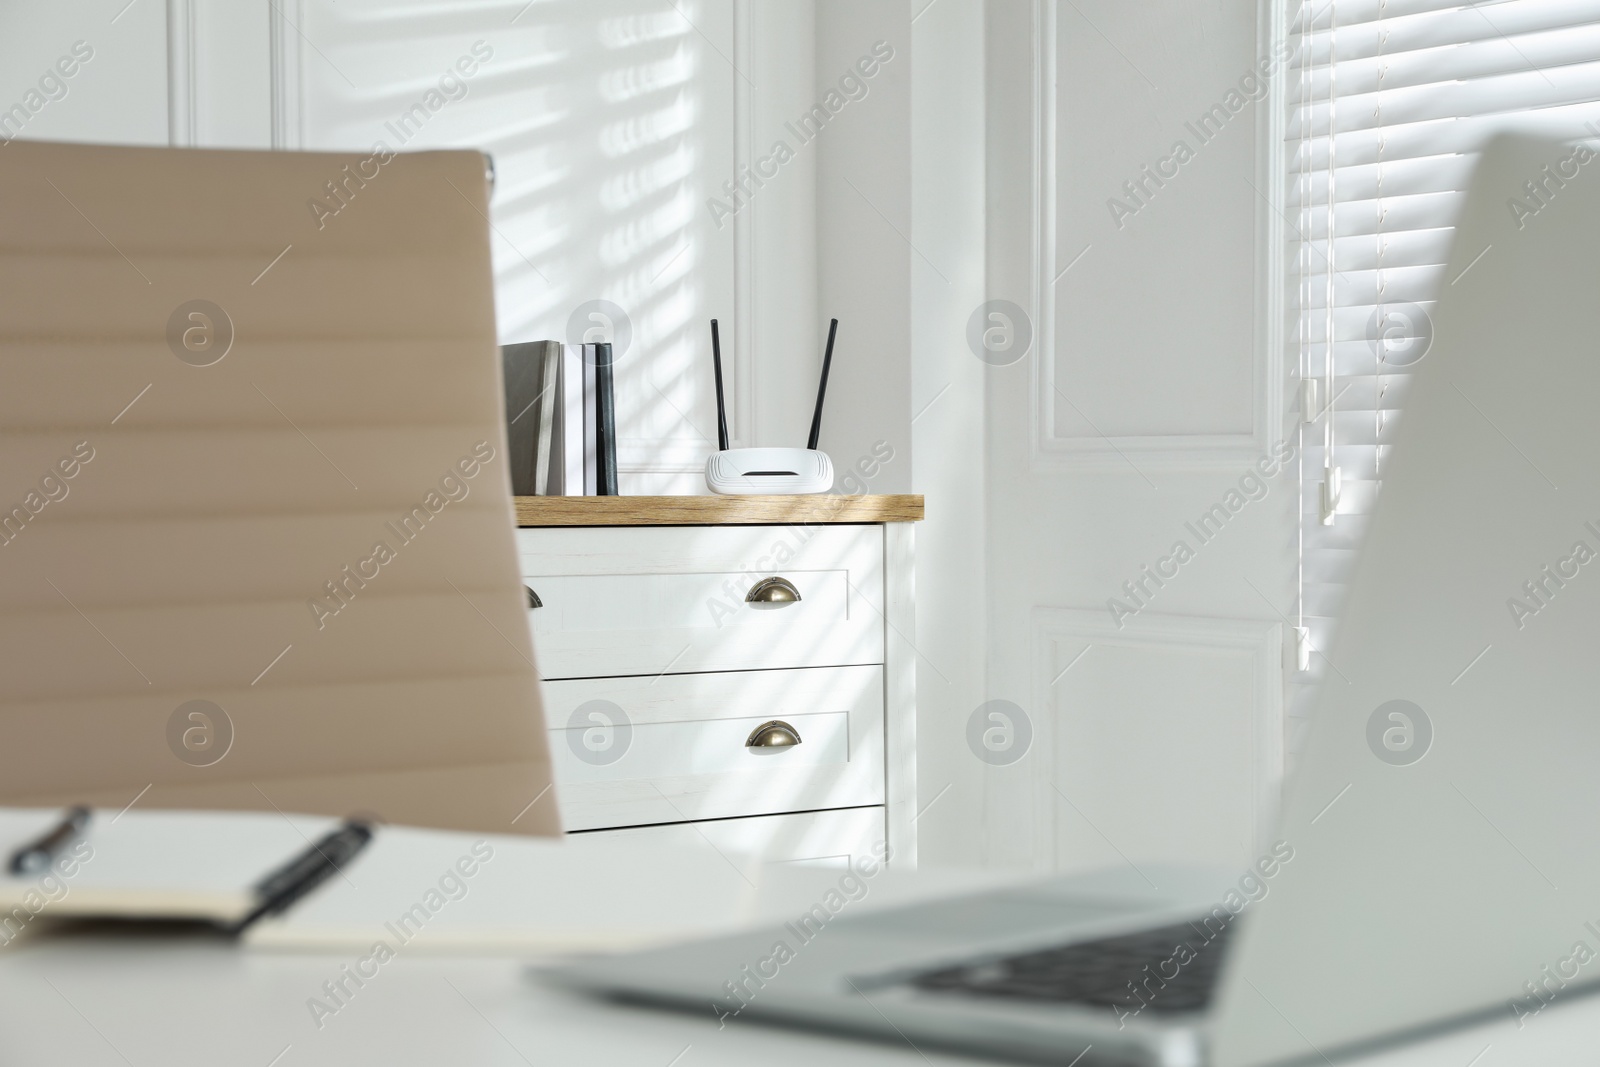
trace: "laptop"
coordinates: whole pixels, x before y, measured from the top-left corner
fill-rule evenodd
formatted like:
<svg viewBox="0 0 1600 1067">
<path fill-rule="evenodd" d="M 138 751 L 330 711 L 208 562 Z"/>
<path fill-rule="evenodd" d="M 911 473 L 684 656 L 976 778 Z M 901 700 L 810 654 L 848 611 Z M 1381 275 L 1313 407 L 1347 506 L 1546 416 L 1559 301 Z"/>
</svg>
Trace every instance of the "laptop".
<svg viewBox="0 0 1600 1067">
<path fill-rule="evenodd" d="M 785 924 L 661 949 L 567 964 L 547 973 L 555 981 L 611 997 L 714 1013 L 728 1026 L 761 1019 L 1001 1058 L 1090 1067 L 1109 1064 L 1160 1067 L 1326 1062 L 1478 1020 L 1527 1020 L 1600 981 L 1600 857 L 1592 821 L 1600 806 L 1600 420 L 1593 409 L 1600 396 L 1600 175 L 1576 169 L 1570 144 L 1503 136 L 1486 147 L 1464 205 L 1427 355 L 1416 367 L 1382 494 L 1358 563 L 1308 739 L 1273 837 L 1249 866 L 1216 878 L 1141 865 L 1153 886 L 1111 875 L 1063 878 L 955 899 L 859 913 L 818 906 Z M 839 891 L 867 882 L 877 860 L 861 857 Z M 1530 181 L 1540 192 L 1537 212 L 1512 212 L 1507 201 L 1528 199 Z"/>
</svg>

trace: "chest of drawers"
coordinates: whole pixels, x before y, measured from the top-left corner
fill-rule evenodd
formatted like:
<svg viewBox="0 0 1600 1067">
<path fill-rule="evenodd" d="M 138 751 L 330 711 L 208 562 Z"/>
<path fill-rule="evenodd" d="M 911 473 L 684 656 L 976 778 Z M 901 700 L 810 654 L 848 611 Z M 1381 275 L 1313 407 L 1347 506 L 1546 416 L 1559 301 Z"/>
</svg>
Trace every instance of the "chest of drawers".
<svg viewBox="0 0 1600 1067">
<path fill-rule="evenodd" d="M 913 522 L 922 516 L 920 496 L 518 498 L 518 540 L 563 823 L 570 833 L 672 838 L 692 834 L 763 861 L 847 861 L 887 842 L 897 866 L 915 865 L 915 715 L 912 578 Z"/>
</svg>

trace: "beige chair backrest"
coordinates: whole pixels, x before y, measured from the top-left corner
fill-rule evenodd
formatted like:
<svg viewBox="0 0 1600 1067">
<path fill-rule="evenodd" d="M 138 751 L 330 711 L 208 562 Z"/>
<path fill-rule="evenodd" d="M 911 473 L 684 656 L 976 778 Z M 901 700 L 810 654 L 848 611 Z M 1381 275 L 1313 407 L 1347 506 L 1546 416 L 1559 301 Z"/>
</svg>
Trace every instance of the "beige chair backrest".
<svg viewBox="0 0 1600 1067">
<path fill-rule="evenodd" d="M 0 804 L 249 809 L 372 815 L 391 822 L 492 832 L 555 833 L 558 823 L 514 538 L 495 329 L 484 157 L 472 152 L 354 155 L 83 146 L 11 142 L 0 153 Z"/>
</svg>

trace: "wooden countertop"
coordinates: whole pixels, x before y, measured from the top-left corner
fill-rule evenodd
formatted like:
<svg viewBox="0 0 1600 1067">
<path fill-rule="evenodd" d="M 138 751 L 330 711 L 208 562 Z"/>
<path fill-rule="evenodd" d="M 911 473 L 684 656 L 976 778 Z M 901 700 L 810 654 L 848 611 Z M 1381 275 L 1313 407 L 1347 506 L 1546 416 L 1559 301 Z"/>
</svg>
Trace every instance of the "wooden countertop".
<svg viewBox="0 0 1600 1067">
<path fill-rule="evenodd" d="M 585 526 L 824 524 L 866 524 L 921 521 L 925 513 L 922 495 L 816 495 L 754 496 L 685 495 L 681 496 L 521 496 L 513 498 L 519 527 Z"/>
</svg>

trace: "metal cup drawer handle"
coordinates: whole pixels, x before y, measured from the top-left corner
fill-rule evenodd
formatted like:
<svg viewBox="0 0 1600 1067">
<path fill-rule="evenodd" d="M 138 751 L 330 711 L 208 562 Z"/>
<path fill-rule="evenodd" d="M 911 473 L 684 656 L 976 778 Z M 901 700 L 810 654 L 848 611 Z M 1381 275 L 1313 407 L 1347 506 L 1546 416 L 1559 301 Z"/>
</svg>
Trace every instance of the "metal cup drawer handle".
<svg viewBox="0 0 1600 1067">
<path fill-rule="evenodd" d="M 524 586 L 527 599 L 527 606 L 529 610 L 543 607 L 542 601 L 536 592 L 529 586 Z"/>
<path fill-rule="evenodd" d="M 776 748 L 798 746 L 802 740 L 796 729 L 791 725 L 781 720 L 771 720 L 760 725 L 750 734 L 745 743 L 747 748 Z"/>
<path fill-rule="evenodd" d="M 774 576 L 760 580 L 748 591 L 745 602 L 757 608 L 768 609 L 781 607 L 793 603 L 799 602 L 802 598 L 795 586 L 784 577 Z"/>
</svg>

